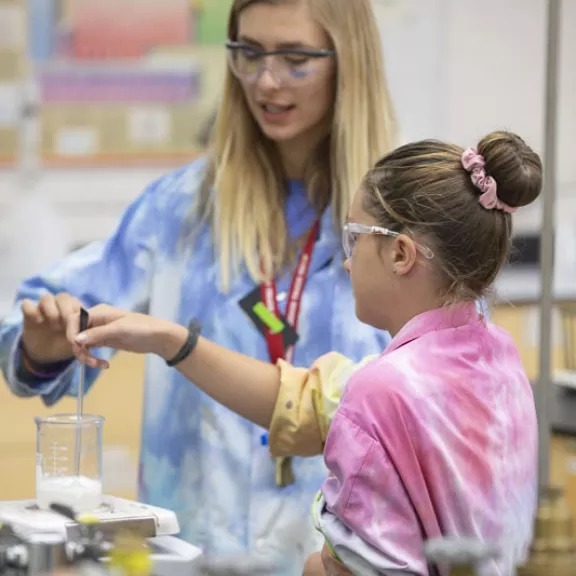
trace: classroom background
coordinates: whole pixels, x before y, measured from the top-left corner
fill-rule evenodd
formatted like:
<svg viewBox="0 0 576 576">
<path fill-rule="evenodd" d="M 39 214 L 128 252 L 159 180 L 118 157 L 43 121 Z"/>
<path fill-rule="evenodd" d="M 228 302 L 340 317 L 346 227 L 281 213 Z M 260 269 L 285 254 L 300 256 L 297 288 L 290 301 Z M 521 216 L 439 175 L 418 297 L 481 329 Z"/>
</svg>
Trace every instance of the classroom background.
<svg viewBox="0 0 576 576">
<path fill-rule="evenodd" d="M 125 207 L 151 180 L 202 153 L 225 65 L 226 19 L 231 0 L 0 0 L 0 319 L 8 310 L 18 281 L 78 247 L 109 235 Z M 545 114 L 546 1 L 542 0 L 375 0 L 392 94 L 400 122 L 402 141 L 435 137 L 471 146 L 489 130 L 504 128 L 518 132 L 539 152 L 543 146 Z M 553 430 L 550 473 L 553 481 L 564 486 L 576 517 L 576 160 L 576 0 L 564 0 L 561 18 L 556 176 L 558 197 L 556 205 L 553 347 L 554 384 L 550 400 L 550 419 Z M 106 415 L 104 442 L 104 488 L 111 494 L 135 499 L 141 419 L 143 358 L 119 353 L 111 368 L 85 398 L 85 411 Z M 538 377 L 541 202 L 515 215 L 515 250 L 511 262 L 500 275 L 491 299 L 493 319 L 512 333 L 531 379 Z M 35 496 L 35 417 L 50 412 L 36 399 L 17 399 L 0 383 L 0 501 Z M 75 402 L 68 398 L 50 411 L 75 411 Z"/>
</svg>

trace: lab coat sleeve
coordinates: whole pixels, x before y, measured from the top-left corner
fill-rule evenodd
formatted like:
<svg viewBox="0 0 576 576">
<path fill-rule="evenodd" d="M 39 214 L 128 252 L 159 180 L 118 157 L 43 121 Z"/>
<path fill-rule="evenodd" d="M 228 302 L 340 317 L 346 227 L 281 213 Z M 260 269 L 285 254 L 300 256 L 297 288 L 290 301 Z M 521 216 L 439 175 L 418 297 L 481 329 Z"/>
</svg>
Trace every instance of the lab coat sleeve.
<svg viewBox="0 0 576 576">
<path fill-rule="evenodd" d="M 362 415 L 354 408 L 350 413 L 346 400 L 335 416 L 324 454 L 325 463 L 330 472 L 321 489 L 324 505 L 315 511 L 315 522 L 336 555 L 353 573 L 369 576 L 379 574 L 410 574 L 422 576 L 428 572 L 422 551 L 424 544 L 421 521 L 418 516 L 405 479 L 396 466 L 397 453 L 408 454 L 402 467 L 413 466 L 411 435 L 393 401 L 391 410 L 382 411 L 382 401 L 374 406 L 394 431 L 390 436 L 390 446 L 385 445 L 378 437 L 371 434 L 373 415 L 366 409 Z M 411 468 L 411 478 L 418 478 L 418 471 Z"/>
<path fill-rule="evenodd" d="M 320 357 L 309 369 L 295 367 L 281 359 L 278 363 L 281 382 L 278 396 L 272 418 L 269 436 L 269 446 L 271 455 L 276 458 L 295 456 L 307 457 L 322 454 L 329 427 L 340 401 L 347 381 L 354 372 L 374 359 L 377 356 L 369 356 L 357 363 L 340 354 L 333 352 Z"/>
<path fill-rule="evenodd" d="M 155 252 L 157 248 L 159 215 L 158 200 L 166 196 L 174 185 L 176 176 L 172 174 L 153 183 L 128 207 L 114 233 L 108 240 L 94 243 L 73 253 L 43 273 L 25 280 L 18 289 L 13 310 L 5 319 L 0 329 L 0 365 L 5 380 L 13 393 L 20 397 L 40 396 L 46 405 L 51 406 L 66 394 L 75 394 L 77 387 L 77 363 L 73 362 L 54 379 L 30 386 L 18 379 L 17 370 L 20 360 L 19 343 L 22 331 L 21 301 L 25 299 L 38 301 L 44 293 L 69 293 L 79 298 L 88 309 L 103 302 L 130 311 L 147 311 Z M 98 370 L 87 367 L 85 385 L 88 390 L 98 375 Z M 98 356 L 108 359 L 114 354 L 111 349 L 96 350 Z"/>
</svg>

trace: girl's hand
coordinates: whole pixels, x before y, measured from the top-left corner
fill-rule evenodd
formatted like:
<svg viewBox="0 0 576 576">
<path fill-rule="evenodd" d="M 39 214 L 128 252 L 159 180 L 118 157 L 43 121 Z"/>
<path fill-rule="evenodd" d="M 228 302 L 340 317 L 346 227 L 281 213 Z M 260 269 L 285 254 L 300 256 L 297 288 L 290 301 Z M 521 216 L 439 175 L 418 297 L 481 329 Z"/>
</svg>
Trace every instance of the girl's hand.
<svg viewBox="0 0 576 576">
<path fill-rule="evenodd" d="M 305 564 L 302 576 L 326 576 L 322 562 L 321 556 L 319 552 L 317 552 L 309 556 Z"/>
<path fill-rule="evenodd" d="M 171 322 L 143 314 L 128 312 L 106 305 L 98 305 L 88 311 L 88 327 L 84 332 L 79 333 L 80 316 L 79 312 L 71 316 L 67 324 L 66 334 L 68 341 L 72 344 L 73 352 L 80 362 L 95 368 L 109 368 L 109 363 L 90 354 L 90 348 L 105 347 L 142 354 L 152 353 L 157 354 L 166 359 L 172 358 L 176 354 L 188 337 L 187 329 Z"/>
<path fill-rule="evenodd" d="M 326 545 L 325 544 L 321 552 L 321 553 L 312 554 L 308 559 L 304 567 L 303 576 L 351 576 L 352 574 L 346 567 L 346 566 L 333 557 Z"/>
<path fill-rule="evenodd" d="M 321 558 L 324 570 L 326 576 L 351 576 L 352 574 L 345 565 L 338 561 L 330 552 L 327 546 L 324 545 L 321 552 Z"/>
</svg>

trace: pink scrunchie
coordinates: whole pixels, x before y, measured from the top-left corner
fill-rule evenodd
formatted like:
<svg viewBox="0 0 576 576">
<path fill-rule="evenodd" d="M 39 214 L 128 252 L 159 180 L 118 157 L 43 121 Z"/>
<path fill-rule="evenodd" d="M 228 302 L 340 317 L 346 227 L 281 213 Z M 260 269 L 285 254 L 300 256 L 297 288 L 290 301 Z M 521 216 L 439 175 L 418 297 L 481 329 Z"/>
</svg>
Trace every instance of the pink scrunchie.
<svg viewBox="0 0 576 576">
<path fill-rule="evenodd" d="M 498 209 L 508 213 L 514 213 L 518 208 L 512 207 L 499 200 L 497 196 L 497 184 L 493 177 L 486 174 L 484 167 L 485 161 L 484 157 L 478 153 L 477 149 L 469 147 L 463 152 L 461 160 L 463 168 L 471 173 L 471 179 L 473 183 L 482 193 L 479 198 L 480 204 L 487 210 Z"/>
</svg>

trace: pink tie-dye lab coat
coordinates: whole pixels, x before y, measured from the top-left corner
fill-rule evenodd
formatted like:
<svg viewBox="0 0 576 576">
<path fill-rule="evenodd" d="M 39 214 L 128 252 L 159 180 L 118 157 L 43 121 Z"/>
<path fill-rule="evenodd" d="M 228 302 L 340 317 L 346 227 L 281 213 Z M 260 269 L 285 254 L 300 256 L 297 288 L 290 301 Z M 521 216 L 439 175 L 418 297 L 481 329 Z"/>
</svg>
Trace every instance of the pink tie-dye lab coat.
<svg viewBox="0 0 576 576">
<path fill-rule="evenodd" d="M 513 567 L 523 560 L 530 542 L 537 498 L 537 423 L 532 390 L 511 337 L 478 313 L 474 304 L 433 310 L 418 316 L 405 325 L 382 355 L 352 376 L 330 427 L 324 455 L 331 474 L 322 485 L 323 512 L 344 529 L 335 531 L 336 551 L 369 549 L 377 560 L 376 573 L 399 570 L 428 575 L 423 553 L 424 540 L 444 536 L 472 537 L 502 545 L 502 558 L 483 567 L 482 574 L 513 574 Z"/>
</svg>

